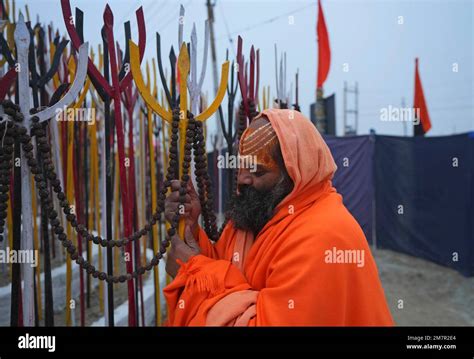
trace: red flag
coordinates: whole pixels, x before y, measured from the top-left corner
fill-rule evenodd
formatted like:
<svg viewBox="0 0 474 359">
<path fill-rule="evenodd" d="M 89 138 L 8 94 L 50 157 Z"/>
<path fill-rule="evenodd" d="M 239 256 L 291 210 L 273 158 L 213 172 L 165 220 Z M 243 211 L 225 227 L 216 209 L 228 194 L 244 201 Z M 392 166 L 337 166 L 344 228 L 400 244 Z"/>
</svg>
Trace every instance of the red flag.
<svg viewBox="0 0 474 359">
<path fill-rule="evenodd" d="M 327 77 L 329 71 L 331 54 L 330 50 L 329 39 L 325 21 L 323 12 L 321 4 L 321 0 L 318 0 L 318 11 L 317 30 L 318 52 L 318 69 L 317 84 L 317 88 L 321 88 Z"/>
<path fill-rule="evenodd" d="M 415 84 L 414 99 L 415 119 L 419 119 L 419 124 L 417 120 L 414 124 L 414 136 L 423 135 L 431 129 L 431 123 L 425 99 L 421 81 L 418 68 L 418 57 L 415 60 Z"/>
</svg>

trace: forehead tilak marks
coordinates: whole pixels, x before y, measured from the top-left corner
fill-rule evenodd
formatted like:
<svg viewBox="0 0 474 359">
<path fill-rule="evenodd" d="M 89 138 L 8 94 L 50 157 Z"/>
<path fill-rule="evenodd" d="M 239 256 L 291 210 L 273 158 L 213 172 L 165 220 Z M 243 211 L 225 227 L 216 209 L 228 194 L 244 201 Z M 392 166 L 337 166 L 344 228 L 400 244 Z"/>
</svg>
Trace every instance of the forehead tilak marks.
<svg viewBox="0 0 474 359">
<path fill-rule="evenodd" d="M 264 129 L 269 127 L 270 125 L 271 127 L 271 123 L 269 121 L 268 123 L 260 127 L 256 130 L 251 133 L 246 137 L 245 136 L 245 140 L 247 140 L 256 135 L 259 131 L 264 130 Z M 251 129 L 250 127 L 249 129 Z"/>
<path fill-rule="evenodd" d="M 273 140 L 277 137 L 275 133 L 270 133 L 265 136 L 259 139 L 261 140 L 259 141 L 250 146 L 246 146 L 241 150 L 246 154 L 250 152 L 252 153 L 256 152 L 260 149 L 265 147 L 269 142 Z M 260 143 L 264 141 L 266 140 L 266 142 L 262 144 Z"/>
<path fill-rule="evenodd" d="M 276 136 L 273 136 L 269 139 L 262 145 L 258 148 L 255 148 L 251 150 L 245 150 L 243 154 L 241 155 L 245 156 L 249 156 L 258 153 L 273 141 L 276 139 Z"/>
</svg>

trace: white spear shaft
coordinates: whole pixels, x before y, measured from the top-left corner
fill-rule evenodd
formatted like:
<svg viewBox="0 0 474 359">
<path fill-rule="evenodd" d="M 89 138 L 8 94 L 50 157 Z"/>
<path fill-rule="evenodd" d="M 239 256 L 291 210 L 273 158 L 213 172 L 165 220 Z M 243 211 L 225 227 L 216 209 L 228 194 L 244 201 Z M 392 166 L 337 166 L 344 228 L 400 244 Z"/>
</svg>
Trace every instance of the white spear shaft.
<svg viewBox="0 0 474 359">
<path fill-rule="evenodd" d="M 19 98 L 20 110 L 24 117 L 23 125 L 30 133 L 30 126 L 31 116 L 29 112 L 31 104 L 30 98 L 28 56 L 30 40 L 30 33 L 25 24 L 23 15 L 20 13 L 18 22 L 14 33 L 14 37 L 17 51 Z M 32 196 L 30 184 L 30 173 L 23 149 L 21 152 L 21 172 L 22 194 L 21 198 L 22 208 L 22 221 L 21 250 L 33 251 L 33 224 L 31 200 Z M 86 43 L 79 48 L 78 64 L 75 79 L 70 89 L 55 105 L 37 113 L 36 115 L 41 122 L 49 119 L 56 115 L 58 110 L 66 108 L 76 97 L 84 84 L 87 72 L 87 64 L 88 44 Z M 23 310 L 23 320 L 24 326 L 33 326 L 35 321 L 34 302 L 34 286 L 33 277 L 34 273 L 33 268 L 30 263 L 22 263 L 22 270 L 24 285 L 22 296 Z"/>
<path fill-rule="evenodd" d="M 18 77 L 19 95 L 19 103 L 21 111 L 24 115 L 24 126 L 30 133 L 30 121 L 29 114 L 30 106 L 28 52 L 30 41 L 30 35 L 21 13 L 19 19 L 14 35 L 17 52 L 17 60 L 19 67 Z M 30 184 L 30 174 L 25 153 L 22 148 L 21 153 L 21 193 L 22 215 L 21 250 L 33 251 L 33 228 L 32 207 L 31 200 L 32 196 Z M 34 326 L 34 304 L 33 267 L 28 263 L 21 263 L 24 285 L 22 296 L 23 318 L 23 326 Z"/>
</svg>

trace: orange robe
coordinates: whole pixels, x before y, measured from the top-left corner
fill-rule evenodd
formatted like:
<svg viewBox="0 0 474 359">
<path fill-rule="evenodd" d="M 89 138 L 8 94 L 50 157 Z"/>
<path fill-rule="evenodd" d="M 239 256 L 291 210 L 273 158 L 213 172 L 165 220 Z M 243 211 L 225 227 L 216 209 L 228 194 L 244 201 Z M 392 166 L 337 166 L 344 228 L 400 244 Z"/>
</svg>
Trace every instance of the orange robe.
<svg viewBox="0 0 474 359">
<path fill-rule="evenodd" d="M 168 306 L 168 325 L 177 326 L 380 326 L 394 325 L 368 244 L 361 228 L 342 203 L 342 198 L 331 185 L 332 176 L 337 168 L 328 148 L 314 126 L 297 111 L 269 109 L 262 113 L 268 117 L 278 136 L 286 168 L 295 185 L 293 191 L 277 206 L 275 214 L 254 239 L 251 233 L 234 229 L 230 221 L 216 245 L 210 241 L 203 230 L 199 229 L 199 243 L 202 252 L 182 265 L 176 277 L 164 290 Z M 336 253 L 363 253 L 363 262 L 348 261 L 335 263 L 343 257 L 334 258 Z"/>
</svg>

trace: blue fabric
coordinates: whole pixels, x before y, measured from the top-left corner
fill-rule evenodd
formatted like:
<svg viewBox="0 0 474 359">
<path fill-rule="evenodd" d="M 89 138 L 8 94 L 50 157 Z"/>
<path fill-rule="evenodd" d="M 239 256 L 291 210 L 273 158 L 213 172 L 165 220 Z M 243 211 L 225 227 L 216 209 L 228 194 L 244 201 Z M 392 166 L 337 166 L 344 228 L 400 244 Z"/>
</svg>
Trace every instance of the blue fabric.
<svg viewBox="0 0 474 359">
<path fill-rule="evenodd" d="M 379 247 L 391 249 L 429 260 L 455 269 L 467 276 L 474 276 L 474 243 L 473 208 L 474 140 L 465 134 L 445 137 L 406 137 L 376 136 L 375 149 L 376 219 L 376 240 Z"/>
<path fill-rule="evenodd" d="M 333 136 L 325 136 L 324 138 L 327 144 L 330 149 L 338 168 L 333 179 L 333 185 L 342 196 L 344 204 L 357 221 L 362 228 L 369 243 L 372 243 L 373 218 L 372 211 L 374 194 L 373 187 L 373 137 L 369 136 L 335 137 Z"/>
<path fill-rule="evenodd" d="M 466 276 L 474 276 L 474 137 L 472 132 L 468 134 L 442 137 L 424 137 L 364 136 L 342 137 L 326 136 L 325 139 L 332 153 L 338 167 L 333 180 L 333 184 L 342 196 L 345 205 L 362 228 L 369 243 L 376 241 L 377 246 L 423 258 L 454 269 Z M 209 171 L 215 185 L 215 166 L 211 152 L 208 156 Z M 227 174 L 224 170 L 221 186 L 225 199 L 228 191 L 226 179 Z M 372 236 L 374 224 L 376 237 Z"/>
</svg>

